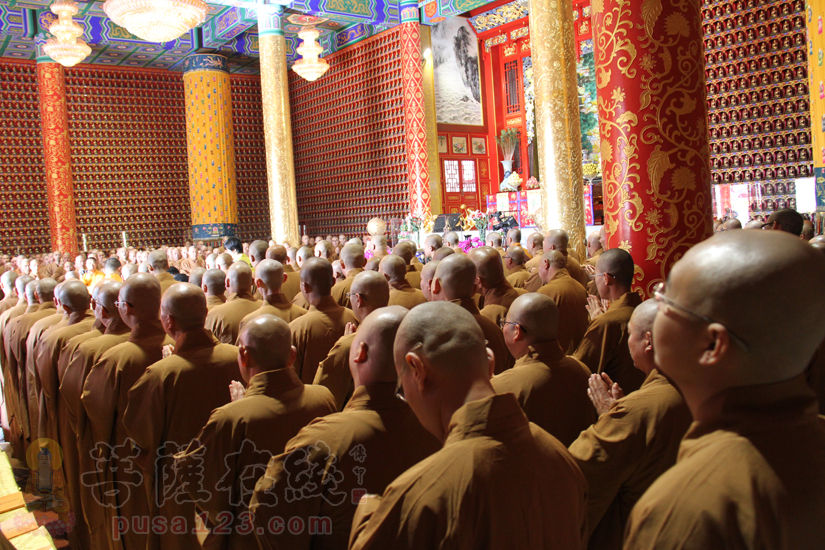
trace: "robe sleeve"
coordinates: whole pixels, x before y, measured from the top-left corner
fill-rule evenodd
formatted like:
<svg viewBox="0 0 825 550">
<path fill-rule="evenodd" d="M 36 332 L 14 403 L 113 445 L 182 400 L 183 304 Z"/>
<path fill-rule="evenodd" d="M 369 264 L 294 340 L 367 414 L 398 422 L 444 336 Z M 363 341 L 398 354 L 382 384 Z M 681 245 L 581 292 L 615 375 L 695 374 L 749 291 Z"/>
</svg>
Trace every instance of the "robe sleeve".
<svg viewBox="0 0 825 550">
<path fill-rule="evenodd" d="M 119 387 L 118 364 L 117 356 L 106 354 L 91 368 L 84 384 L 81 401 L 89 422 L 93 442 L 109 445 L 113 443 L 114 435 L 114 425 Z"/>
<path fill-rule="evenodd" d="M 352 339 L 345 336 L 338 340 L 330 351 L 328 355 L 319 365 L 313 384 L 323 386 L 330 390 L 335 401 L 336 410 L 342 410 L 345 400 L 353 385 L 352 377 L 349 367 L 349 354 L 351 347 Z"/>
<path fill-rule="evenodd" d="M 604 323 L 598 318 L 591 323 L 591 324 L 575 352 L 572 356 L 585 364 L 593 374 L 603 372 L 604 368 L 607 364 L 611 354 L 621 337 L 619 327 L 612 323 Z"/>
<path fill-rule="evenodd" d="M 148 466 L 153 466 L 159 448 L 166 443 L 162 440 L 164 436 L 164 420 L 166 416 L 166 392 L 161 375 L 162 366 L 158 365 L 154 367 L 149 367 L 128 392 L 126 408 L 123 417 L 123 426 L 128 436 L 132 438 L 137 446 L 141 451 L 140 464 L 149 474 Z"/>
<path fill-rule="evenodd" d="M 294 321 L 290 323 L 290 327 L 292 334 L 292 344 L 296 349 L 297 353 L 293 366 L 297 374 L 298 378 L 303 379 L 302 376 L 304 358 L 306 351 L 307 329 L 304 325 L 303 319 L 300 319 L 301 322 L 297 323 Z"/>
<path fill-rule="evenodd" d="M 82 409 L 81 399 L 83 391 L 83 386 L 87 365 L 87 357 L 84 353 L 84 349 L 82 345 L 76 348 L 69 359 L 59 390 L 65 402 L 69 417 L 70 424 L 75 431 L 75 434 L 81 434 L 82 430 L 80 425 L 81 412 L 86 413 Z"/>
<path fill-rule="evenodd" d="M 39 347 L 35 361 L 38 385 L 39 425 L 39 437 L 56 438 L 57 434 L 51 432 L 57 423 L 56 415 L 58 383 L 57 374 L 57 362 L 59 358 L 60 342 L 45 341 Z"/>
</svg>

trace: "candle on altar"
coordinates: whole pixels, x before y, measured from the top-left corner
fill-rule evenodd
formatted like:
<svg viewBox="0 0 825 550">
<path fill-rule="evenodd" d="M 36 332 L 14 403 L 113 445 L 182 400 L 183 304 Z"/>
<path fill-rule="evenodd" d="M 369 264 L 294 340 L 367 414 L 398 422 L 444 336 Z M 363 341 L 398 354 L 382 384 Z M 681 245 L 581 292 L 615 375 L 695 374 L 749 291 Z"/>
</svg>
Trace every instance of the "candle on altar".
<svg viewBox="0 0 825 550">
<path fill-rule="evenodd" d="M 127 240 L 126 233 L 124 230 L 122 233 L 123 248 L 127 248 Z"/>
<path fill-rule="evenodd" d="M 87 240 L 85 232 L 84 234 L 82 234 L 84 252 L 86 252 L 88 251 L 87 246 Z"/>
</svg>

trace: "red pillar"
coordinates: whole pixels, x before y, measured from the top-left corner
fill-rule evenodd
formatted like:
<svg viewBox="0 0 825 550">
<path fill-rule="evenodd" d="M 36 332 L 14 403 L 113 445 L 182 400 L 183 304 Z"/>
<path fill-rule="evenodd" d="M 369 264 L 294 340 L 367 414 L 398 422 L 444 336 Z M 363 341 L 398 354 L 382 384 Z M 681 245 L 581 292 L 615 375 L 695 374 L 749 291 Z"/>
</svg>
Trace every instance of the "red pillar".
<svg viewBox="0 0 825 550">
<path fill-rule="evenodd" d="M 652 286 L 665 279 L 671 267 L 690 247 L 711 235 L 712 226 L 708 131 L 700 0 L 643 0 L 639 5 L 622 0 L 600 0 L 592 3 L 603 176 L 604 208 L 608 248 L 623 248 L 630 252 L 636 264 L 636 289 L 650 297 Z"/>
<path fill-rule="evenodd" d="M 404 0 L 401 5 L 401 28 L 400 32 L 402 69 L 403 99 L 405 122 L 408 175 L 410 202 L 410 213 L 421 218 L 430 211 L 430 178 L 428 168 L 428 157 L 423 84 L 419 11 L 417 2 Z"/>
<path fill-rule="evenodd" d="M 71 154 L 68 135 L 68 124 L 64 68 L 57 63 L 49 61 L 37 63 L 37 73 L 40 104 L 47 190 L 52 250 L 76 255 L 78 250 L 71 164 Z"/>
</svg>

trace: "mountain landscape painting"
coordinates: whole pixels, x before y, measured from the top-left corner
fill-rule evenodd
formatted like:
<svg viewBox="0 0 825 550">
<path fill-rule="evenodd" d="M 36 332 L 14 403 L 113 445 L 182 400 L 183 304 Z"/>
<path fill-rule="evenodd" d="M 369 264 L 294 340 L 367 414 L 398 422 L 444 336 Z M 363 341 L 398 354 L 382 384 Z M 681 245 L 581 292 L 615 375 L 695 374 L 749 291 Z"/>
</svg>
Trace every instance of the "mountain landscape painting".
<svg viewBox="0 0 825 550">
<path fill-rule="evenodd" d="M 467 19 L 462 17 L 454 17 L 432 27 L 432 48 L 435 78 L 434 79 L 437 123 L 447 124 L 483 126 L 483 119 L 479 65 L 478 41 Z"/>
</svg>

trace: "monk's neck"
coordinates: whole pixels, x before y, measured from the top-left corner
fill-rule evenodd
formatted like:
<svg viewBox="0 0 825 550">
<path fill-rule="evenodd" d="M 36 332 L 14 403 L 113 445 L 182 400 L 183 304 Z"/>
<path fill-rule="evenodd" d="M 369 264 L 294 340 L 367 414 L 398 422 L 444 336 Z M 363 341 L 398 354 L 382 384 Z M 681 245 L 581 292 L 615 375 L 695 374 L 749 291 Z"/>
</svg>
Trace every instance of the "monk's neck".
<svg viewBox="0 0 825 550">
<path fill-rule="evenodd" d="M 106 326 L 106 331 L 111 333 L 127 331 L 128 327 L 123 320 L 119 317 L 109 320 L 109 322 Z"/>
<path fill-rule="evenodd" d="M 70 326 L 75 324 L 85 319 L 86 315 L 86 311 L 76 311 L 69 314 L 68 319 L 68 325 Z"/>
<path fill-rule="evenodd" d="M 452 417 L 458 409 L 471 402 L 490 397 L 496 393 L 488 379 L 478 379 L 471 382 L 468 388 L 462 391 L 446 397 L 443 402 L 441 419 L 442 423 L 442 429 L 441 442 L 445 441 L 449 434 L 449 428 Z"/>
<path fill-rule="evenodd" d="M 230 289 L 230 292 L 234 292 L 236 293 L 236 297 L 242 299 L 251 299 L 253 295 L 251 291 L 245 290 L 234 291 Z"/>
</svg>

